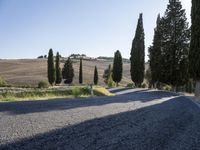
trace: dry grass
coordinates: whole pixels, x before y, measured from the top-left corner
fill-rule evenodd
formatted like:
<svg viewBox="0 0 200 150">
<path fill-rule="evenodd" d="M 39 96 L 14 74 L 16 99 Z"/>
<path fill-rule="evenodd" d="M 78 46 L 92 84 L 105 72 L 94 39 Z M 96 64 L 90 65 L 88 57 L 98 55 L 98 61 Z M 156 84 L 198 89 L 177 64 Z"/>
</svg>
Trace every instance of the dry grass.
<svg viewBox="0 0 200 150">
<path fill-rule="evenodd" d="M 2 76 L 9 84 L 20 85 L 32 85 L 36 86 L 40 80 L 47 80 L 47 60 L 41 59 L 21 59 L 17 60 L 0 60 L 0 76 Z M 106 61 L 99 61 L 101 60 L 96 61 L 92 60 L 90 61 L 84 60 L 83 63 L 83 75 L 84 83 L 86 84 L 90 84 L 93 82 L 93 78 L 94 66 L 96 65 L 98 69 L 99 75 L 99 83 L 100 85 L 104 85 L 103 78 L 102 78 L 104 70 L 108 67 L 109 64 L 112 64 L 112 62 Z M 121 84 L 126 85 L 126 84 L 131 82 L 130 71 L 130 64 L 125 62 L 123 68 L 124 66 L 123 79 L 121 83 Z M 79 62 L 78 60 L 73 60 L 73 64 L 75 72 L 74 84 L 78 84 L 78 80 Z M 61 66 L 63 66 L 63 63 L 61 63 Z"/>
</svg>

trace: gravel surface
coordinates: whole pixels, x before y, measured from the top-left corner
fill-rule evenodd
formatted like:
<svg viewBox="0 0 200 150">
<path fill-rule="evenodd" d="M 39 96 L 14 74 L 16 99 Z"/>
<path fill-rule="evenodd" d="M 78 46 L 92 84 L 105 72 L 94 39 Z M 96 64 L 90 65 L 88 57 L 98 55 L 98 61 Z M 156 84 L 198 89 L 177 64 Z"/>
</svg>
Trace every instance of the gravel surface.
<svg viewBox="0 0 200 150">
<path fill-rule="evenodd" d="M 65 99 L 41 101 L 13 102 L 0 103 L 0 149 L 25 150 L 37 149 L 68 150 L 94 150 L 98 149 L 129 150 L 163 150 L 167 149 L 172 150 L 199 150 L 200 144 L 200 109 L 194 103 L 183 96 L 179 96 L 175 94 L 159 91 L 146 90 L 138 91 L 113 97 L 103 97 L 80 99 Z"/>
</svg>

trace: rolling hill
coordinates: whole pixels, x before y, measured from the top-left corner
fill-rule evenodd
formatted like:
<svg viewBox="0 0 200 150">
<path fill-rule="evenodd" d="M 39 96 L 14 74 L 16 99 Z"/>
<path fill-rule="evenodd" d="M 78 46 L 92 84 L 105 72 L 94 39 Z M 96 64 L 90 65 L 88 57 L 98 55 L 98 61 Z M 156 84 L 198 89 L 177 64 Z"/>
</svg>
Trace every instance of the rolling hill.
<svg viewBox="0 0 200 150">
<path fill-rule="evenodd" d="M 2 60 L 4 59 L 0 60 L 0 76 L 4 78 L 9 84 L 18 85 L 29 85 L 36 86 L 40 80 L 47 80 L 47 60 L 45 59 L 26 59 L 6 60 Z M 93 78 L 94 66 L 96 65 L 98 69 L 99 75 L 99 84 L 101 85 L 105 85 L 102 77 L 103 75 L 104 70 L 108 67 L 109 64 L 112 64 L 112 61 L 106 60 L 83 60 L 83 75 L 84 83 L 86 84 L 90 84 L 93 82 Z M 124 62 L 123 68 L 124 68 L 123 74 L 123 78 L 121 84 L 126 85 L 126 84 L 131 82 L 130 71 L 130 63 L 128 62 Z M 75 77 L 73 83 L 76 84 L 78 83 L 79 60 L 73 59 L 73 65 L 75 73 Z M 61 67 L 63 66 L 63 62 L 62 60 Z"/>
</svg>

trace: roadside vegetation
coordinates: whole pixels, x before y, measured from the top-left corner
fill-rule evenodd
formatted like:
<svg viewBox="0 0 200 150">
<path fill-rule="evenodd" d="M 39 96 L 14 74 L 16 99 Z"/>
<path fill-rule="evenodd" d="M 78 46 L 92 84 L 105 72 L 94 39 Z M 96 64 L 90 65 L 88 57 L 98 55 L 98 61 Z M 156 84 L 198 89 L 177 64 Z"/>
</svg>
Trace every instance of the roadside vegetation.
<svg viewBox="0 0 200 150">
<path fill-rule="evenodd" d="M 22 88 L 8 87 L 0 88 L 0 101 L 11 101 L 30 100 L 44 100 L 58 98 L 74 98 L 83 97 L 102 96 L 114 96 L 108 90 L 103 87 L 99 86 L 94 86 L 93 89 L 93 96 L 91 93 L 91 87 L 89 86 L 75 86 L 65 87 L 61 86 L 63 87 L 45 88 Z"/>
</svg>

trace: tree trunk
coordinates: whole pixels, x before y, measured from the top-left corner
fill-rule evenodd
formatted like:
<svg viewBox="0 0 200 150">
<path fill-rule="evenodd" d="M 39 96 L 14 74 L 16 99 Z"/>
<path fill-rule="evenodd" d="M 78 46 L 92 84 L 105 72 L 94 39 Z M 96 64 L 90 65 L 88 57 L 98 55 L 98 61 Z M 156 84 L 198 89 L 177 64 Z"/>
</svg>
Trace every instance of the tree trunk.
<svg viewBox="0 0 200 150">
<path fill-rule="evenodd" d="M 175 86 L 175 87 L 175 91 L 177 94 L 178 90 L 177 86 Z"/>
<path fill-rule="evenodd" d="M 198 80 L 197 82 L 196 80 L 195 91 L 195 97 L 200 98 L 200 80 Z"/>
<path fill-rule="evenodd" d="M 161 89 L 160 86 L 161 86 L 159 81 L 158 83 L 157 81 L 156 86 L 156 88 L 160 90 Z"/>
</svg>

